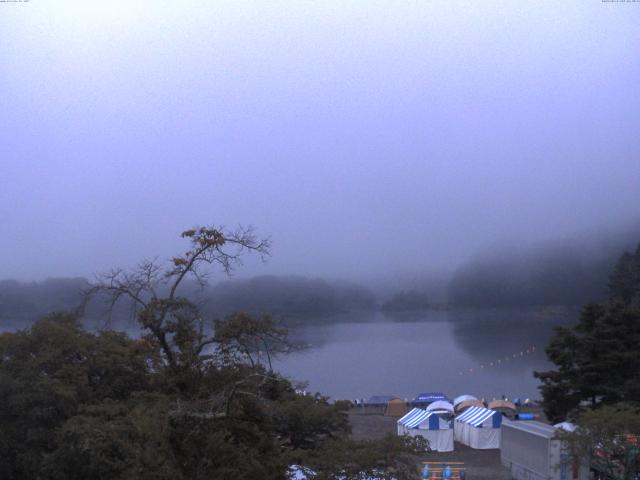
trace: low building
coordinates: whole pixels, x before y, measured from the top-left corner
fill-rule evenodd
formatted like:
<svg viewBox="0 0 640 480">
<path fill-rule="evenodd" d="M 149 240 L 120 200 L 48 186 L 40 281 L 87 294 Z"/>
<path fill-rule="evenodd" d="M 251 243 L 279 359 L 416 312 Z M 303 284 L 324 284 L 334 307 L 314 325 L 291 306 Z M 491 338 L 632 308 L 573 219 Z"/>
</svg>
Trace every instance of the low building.
<svg viewBox="0 0 640 480">
<path fill-rule="evenodd" d="M 588 464 L 570 458 L 566 451 L 566 444 L 557 437 L 558 429 L 550 425 L 535 421 L 511 421 L 503 418 L 501 430 L 501 461 L 504 466 L 510 469 L 512 479 L 517 480 L 587 480 L 589 476 Z"/>
</svg>

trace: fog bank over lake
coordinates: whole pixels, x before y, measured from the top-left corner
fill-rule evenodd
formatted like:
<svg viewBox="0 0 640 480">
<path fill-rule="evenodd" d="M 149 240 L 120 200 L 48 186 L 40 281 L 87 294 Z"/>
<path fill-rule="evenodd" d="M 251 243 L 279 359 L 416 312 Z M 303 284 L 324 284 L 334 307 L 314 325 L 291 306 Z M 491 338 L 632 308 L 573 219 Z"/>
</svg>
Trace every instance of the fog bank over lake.
<svg viewBox="0 0 640 480">
<path fill-rule="evenodd" d="M 274 2 L 96 2 L 42 0 L 2 5 L 0 62 L 3 66 L 0 153 L 1 278 L 38 281 L 48 277 L 89 277 L 114 267 L 130 268 L 143 258 L 169 258 L 183 249 L 182 231 L 197 224 L 256 225 L 259 235 L 272 236 L 273 248 L 268 264 L 247 259 L 242 275 L 296 275 L 343 278 L 364 284 L 392 277 L 453 271 L 481 250 L 504 240 L 519 245 L 626 225 L 638 219 L 640 165 L 638 151 L 640 7 L 630 4 L 580 0 L 521 2 Z"/>
</svg>

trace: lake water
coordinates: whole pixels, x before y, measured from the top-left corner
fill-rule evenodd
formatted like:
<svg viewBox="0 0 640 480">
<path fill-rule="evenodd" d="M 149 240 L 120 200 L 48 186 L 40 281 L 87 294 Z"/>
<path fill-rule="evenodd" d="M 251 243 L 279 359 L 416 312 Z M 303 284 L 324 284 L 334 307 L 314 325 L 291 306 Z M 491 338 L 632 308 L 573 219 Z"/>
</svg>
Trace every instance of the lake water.
<svg viewBox="0 0 640 480">
<path fill-rule="evenodd" d="M 550 369 L 544 350 L 555 326 L 572 324 L 578 319 L 578 309 L 543 309 L 502 309 L 433 311 L 417 314 L 387 315 L 380 312 L 360 312 L 300 320 L 288 328 L 292 339 L 308 345 L 308 349 L 278 359 L 273 366 L 292 380 L 308 382 L 307 390 L 317 391 L 336 399 L 368 398 L 373 395 L 393 395 L 409 399 L 420 392 L 441 391 L 452 397 L 465 393 L 490 399 L 499 396 L 539 399 L 538 382 L 533 376 L 533 371 Z M 140 333 L 136 328 L 113 325 L 115 329 L 127 330 L 134 337 Z M 15 330 L 15 327 L 0 326 L 0 331 Z"/>
<path fill-rule="evenodd" d="M 513 310 L 497 309 L 490 310 L 430 311 L 422 314 L 390 316 L 377 312 L 346 314 L 310 320 L 289 329 L 293 339 L 309 344 L 309 348 L 278 360 L 276 368 L 291 379 L 309 382 L 308 390 L 318 391 L 335 399 L 367 398 L 372 395 L 396 395 L 402 398 L 411 398 L 422 391 L 442 391 L 451 397 L 466 393 L 489 399 L 504 396 L 539 399 L 538 382 L 533 376 L 534 370 L 547 370 L 550 366 L 543 351 L 556 325 L 572 324 L 577 318 L 578 311 L 563 309 Z"/>
</svg>

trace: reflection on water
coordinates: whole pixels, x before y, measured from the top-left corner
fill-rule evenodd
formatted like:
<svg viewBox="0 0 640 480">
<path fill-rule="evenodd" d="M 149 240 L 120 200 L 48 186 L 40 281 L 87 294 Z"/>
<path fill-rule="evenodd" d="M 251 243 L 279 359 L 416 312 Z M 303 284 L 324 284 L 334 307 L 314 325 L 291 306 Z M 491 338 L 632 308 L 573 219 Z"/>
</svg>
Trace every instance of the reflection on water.
<svg viewBox="0 0 640 480">
<path fill-rule="evenodd" d="M 555 311 L 521 310 L 482 310 L 432 311 L 418 315 L 386 316 L 380 313 L 353 314 L 321 319 L 291 328 L 291 335 L 296 340 L 310 344 L 309 350 L 293 354 L 278 361 L 277 368 L 292 379 L 308 381 L 310 389 L 338 398 L 364 398 L 376 394 L 391 394 L 410 399 L 420 391 L 442 391 L 452 396 L 467 392 L 487 399 L 501 396 L 538 398 L 537 382 L 533 377 L 533 371 L 549 368 L 544 349 L 555 325 L 570 323 L 576 319 L 578 312 L 563 310 Z"/>
<path fill-rule="evenodd" d="M 487 398 L 502 396 L 538 398 L 537 383 L 532 371 L 550 368 L 544 350 L 554 326 L 574 323 L 578 315 L 578 310 L 489 309 L 469 310 L 433 311 L 417 314 L 386 315 L 379 312 L 352 313 L 301 320 L 289 328 L 293 341 L 309 344 L 310 349 L 278 359 L 274 367 L 294 380 L 309 382 L 309 388 L 337 399 L 366 398 L 375 394 L 395 395 L 408 399 L 423 391 L 443 391 L 451 397 L 465 393 Z M 134 322 L 109 326 L 117 330 L 124 330 L 136 338 L 140 333 Z M 105 327 L 102 323 L 88 324 L 89 328 Z M 11 326 L 2 325 L 0 331 L 12 331 Z"/>
</svg>

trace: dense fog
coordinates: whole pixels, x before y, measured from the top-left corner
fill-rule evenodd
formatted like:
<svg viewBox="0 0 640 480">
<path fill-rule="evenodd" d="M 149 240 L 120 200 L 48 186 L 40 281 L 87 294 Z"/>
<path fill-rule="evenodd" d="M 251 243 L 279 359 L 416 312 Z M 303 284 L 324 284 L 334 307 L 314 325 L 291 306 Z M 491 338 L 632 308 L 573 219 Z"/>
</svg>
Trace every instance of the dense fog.
<svg viewBox="0 0 640 480">
<path fill-rule="evenodd" d="M 214 276 L 205 287 L 191 280 L 180 288 L 179 294 L 194 301 L 207 319 L 221 318 L 237 310 L 242 310 L 259 315 L 270 314 L 279 322 L 289 324 L 349 312 L 381 310 L 388 315 L 442 308 L 567 306 L 572 307 L 604 300 L 608 294 L 609 276 L 623 252 L 633 252 L 640 243 L 640 226 L 621 230 L 593 233 L 580 238 L 551 241 L 527 247 L 510 245 L 479 252 L 452 273 L 405 275 L 362 283 L 318 277 L 265 275 L 248 278 L 228 278 L 223 275 Z M 98 296 L 85 303 L 85 295 L 93 280 L 85 278 L 51 278 L 38 282 L 20 282 L 14 279 L 0 281 L 0 320 L 5 328 L 25 326 L 53 311 L 83 311 L 89 324 L 98 328 L 107 325 L 127 328 L 133 324 L 133 311 L 126 301 L 119 302 L 114 310 L 110 312 L 108 299 Z"/>
<path fill-rule="evenodd" d="M 179 232 L 194 225 L 250 225 L 273 240 L 272 254 L 266 263 L 249 259 L 236 276 L 292 275 L 352 280 L 383 292 L 416 280 L 451 276 L 496 244 L 517 245 L 520 249 L 638 222 L 640 164 L 637 114 L 640 110 L 638 54 L 640 9 L 597 2 L 412 2 L 345 5 L 333 2 L 298 2 L 285 8 L 266 2 L 243 4 L 188 2 L 137 4 L 126 2 L 93 3 L 42 1 L 3 6 L 0 21 L 4 41 L 0 49 L 2 105 L 0 120 L 0 216 L 3 225 L 1 278 L 37 282 L 49 277 L 91 277 L 113 267 L 130 268 L 143 258 L 169 258 L 184 248 Z"/>
<path fill-rule="evenodd" d="M 179 479 L 389 478 L 407 480 L 434 475 L 497 480 L 521 476 L 546 477 L 554 466 L 578 476 L 640 478 L 640 353 L 640 0 L 328 0 L 264 1 L 0 0 L 0 479 Z M 523 419 L 575 424 L 545 448 L 524 448 L 523 463 L 507 456 L 523 449 L 522 436 L 553 430 Z M 453 398 L 470 393 L 492 412 L 432 402 L 430 412 L 405 413 L 428 398 Z M 497 408 L 490 399 L 513 400 Z"/>
</svg>

